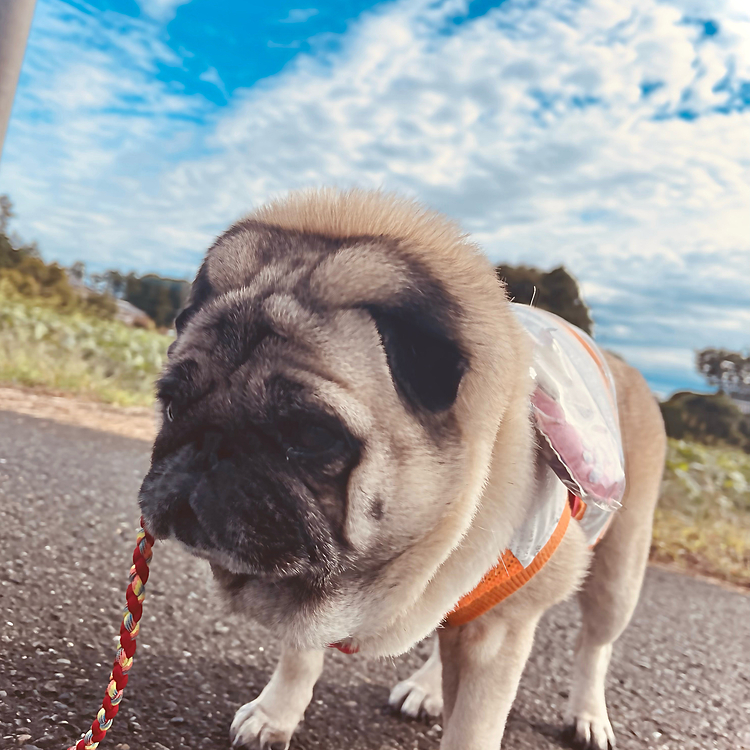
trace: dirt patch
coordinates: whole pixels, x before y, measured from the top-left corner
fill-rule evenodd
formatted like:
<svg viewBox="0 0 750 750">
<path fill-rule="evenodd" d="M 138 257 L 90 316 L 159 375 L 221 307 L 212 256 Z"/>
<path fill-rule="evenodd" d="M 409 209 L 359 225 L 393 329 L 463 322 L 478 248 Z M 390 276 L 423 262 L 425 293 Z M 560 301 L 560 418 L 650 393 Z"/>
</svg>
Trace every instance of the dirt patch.
<svg viewBox="0 0 750 750">
<path fill-rule="evenodd" d="M 98 402 L 26 389 L 0 387 L 0 410 L 16 412 L 61 423 L 75 425 L 112 433 L 131 438 L 152 442 L 156 434 L 158 419 L 157 410 L 143 407 L 118 407 Z"/>
</svg>

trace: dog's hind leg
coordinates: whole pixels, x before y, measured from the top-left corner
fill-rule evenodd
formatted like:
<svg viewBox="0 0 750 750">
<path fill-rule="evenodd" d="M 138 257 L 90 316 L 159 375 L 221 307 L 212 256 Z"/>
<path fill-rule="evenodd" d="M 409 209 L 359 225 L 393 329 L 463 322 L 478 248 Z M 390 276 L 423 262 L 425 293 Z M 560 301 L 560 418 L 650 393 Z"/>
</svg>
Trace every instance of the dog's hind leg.
<svg viewBox="0 0 750 750">
<path fill-rule="evenodd" d="M 623 363 L 611 362 L 617 380 L 620 415 L 623 435 L 628 489 L 623 502 L 603 540 L 596 546 L 589 574 L 578 595 L 582 613 L 582 625 L 575 651 L 573 678 L 566 718 L 577 743 L 593 750 L 605 750 L 614 746 L 615 740 L 605 701 L 605 681 L 613 644 L 627 626 L 638 600 L 649 554 L 654 509 L 658 496 L 663 469 L 666 446 L 663 424 L 656 403 L 642 378 Z"/>
<path fill-rule="evenodd" d="M 230 737 L 233 747 L 258 747 L 273 750 L 286 750 L 296 728 L 303 718 L 306 709 L 311 699 L 314 686 L 322 670 L 324 659 L 324 650 L 308 650 L 302 651 L 284 647 L 279 661 L 270 681 L 256 699 L 242 706 L 236 713 L 230 729 Z"/>
<path fill-rule="evenodd" d="M 410 677 L 394 686 L 389 696 L 389 705 L 403 714 L 413 718 L 418 718 L 422 716 L 433 717 L 439 716 L 443 709 L 442 686 L 442 669 L 440 657 L 440 650 L 437 635 L 433 634 L 432 653 L 425 663 Z"/>
<path fill-rule="evenodd" d="M 577 743 L 592 750 L 606 750 L 615 746 L 614 734 L 608 715 L 605 698 L 605 682 L 613 644 L 627 625 L 637 602 L 650 546 L 651 518 L 636 524 L 618 524 L 616 519 L 605 538 L 597 547 L 592 569 L 579 595 L 579 600 L 582 612 L 582 624 L 575 649 L 572 685 L 565 719 Z"/>
</svg>

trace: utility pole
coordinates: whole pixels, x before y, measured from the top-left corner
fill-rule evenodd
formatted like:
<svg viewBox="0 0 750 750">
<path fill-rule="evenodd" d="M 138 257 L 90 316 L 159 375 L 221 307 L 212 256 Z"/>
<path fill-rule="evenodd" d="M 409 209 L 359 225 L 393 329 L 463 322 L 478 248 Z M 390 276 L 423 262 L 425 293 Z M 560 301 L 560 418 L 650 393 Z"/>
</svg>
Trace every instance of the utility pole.
<svg viewBox="0 0 750 750">
<path fill-rule="evenodd" d="M 32 19 L 36 0 L 0 0 L 0 159 L 7 129 Z"/>
</svg>

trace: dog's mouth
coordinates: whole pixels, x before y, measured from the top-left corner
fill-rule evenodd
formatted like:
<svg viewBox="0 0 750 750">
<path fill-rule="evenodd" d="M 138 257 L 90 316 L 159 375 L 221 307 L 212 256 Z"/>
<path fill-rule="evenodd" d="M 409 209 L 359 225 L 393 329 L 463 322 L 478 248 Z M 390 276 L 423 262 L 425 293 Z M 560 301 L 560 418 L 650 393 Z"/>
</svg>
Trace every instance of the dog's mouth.
<svg viewBox="0 0 750 750">
<path fill-rule="evenodd" d="M 329 520 L 325 517 L 307 486 L 277 467 L 249 459 L 241 464 L 237 460 L 220 458 L 208 464 L 196 460 L 195 452 L 187 445 L 174 453 L 155 462 L 144 479 L 139 495 L 139 502 L 146 526 L 157 539 L 177 539 L 191 554 L 205 559 L 232 575 L 272 580 L 300 576 L 317 579 L 329 577 L 339 564 L 342 550 L 335 540 Z"/>
<path fill-rule="evenodd" d="M 201 541 L 200 536 L 201 527 L 198 517 L 191 507 L 189 502 L 183 502 L 178 505 L 176 509 L 169 518 L 169 529 L 166 536 L 173 536 L 179 541 L 192 550 L 199 550 Z"/>
<path fill-rule="evenodd" d="M 230 551 L 214 547 L 208 537 L 202 530 L 197 516 L 188 503 L 181 505 L 179 510 L 170 517 L 143 515 L 144 524 L 155 539 L 163 541 L 174 539 L 189 553 L 193 556 L 207 561 L 215 572 L 220 572 L 222 578 L 227 580 L 234 579 L 240 580 L 244 583 L 262 578 L 260 573 Z"/>
</svg>

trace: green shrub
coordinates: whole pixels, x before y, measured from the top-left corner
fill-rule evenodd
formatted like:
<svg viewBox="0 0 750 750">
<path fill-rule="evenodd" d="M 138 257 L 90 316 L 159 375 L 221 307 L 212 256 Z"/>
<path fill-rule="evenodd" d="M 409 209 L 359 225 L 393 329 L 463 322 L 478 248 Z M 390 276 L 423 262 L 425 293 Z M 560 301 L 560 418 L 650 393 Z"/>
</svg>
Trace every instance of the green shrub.
<svg viewBox="0 0 750 750">
<path fill-rule="evenodd" d="M 724 394 L 697 394 L 689 392 L 679 392 L 661 404 L 661 408 L 668 435 L 675 439 L 696 441 L 709 445 L 723 445 L 736 447 L 750 453 L 750 417 L 743 414 L 730 398 Z"/>
<path fill-rule="evenodd" d="M 154 381 L 166 358 L 166 350 L 172 338 L 157 332 L 134 328 L 91 312 L 91 306 L 84 309 L 62 310 L 44 298 L 31 299 L 20 296 L 6 278 L 0 278 L 0 382 L 91 396 L 109 402 L 124 405 L 152 405 Z"/>
<path fill-rule="evenodd" d="M 75 289 L 70 283 L 65 269 L 55 263 L 47 264 L 38 257 L 17 251 L 15 256 L 5 255 L 5 265 L 0 265 L 0 279 L 8 296 L 20 296 L 38 301 L 42 301 L 48 306 L 67 312 L 78 310 L 109 319 L 114 317 L 116 310 L 116 302 L 112 297 L 88 291 L 82 293 Z"/>
<path fill-rule="evenodd" d="M 652 553 L 654 559 L 677 563 L 682 567 L 750 587 L 750 456 L 738 450 L 708 446 L 670 439 L 660 501 L 655 514 Z"/>
</svg>

